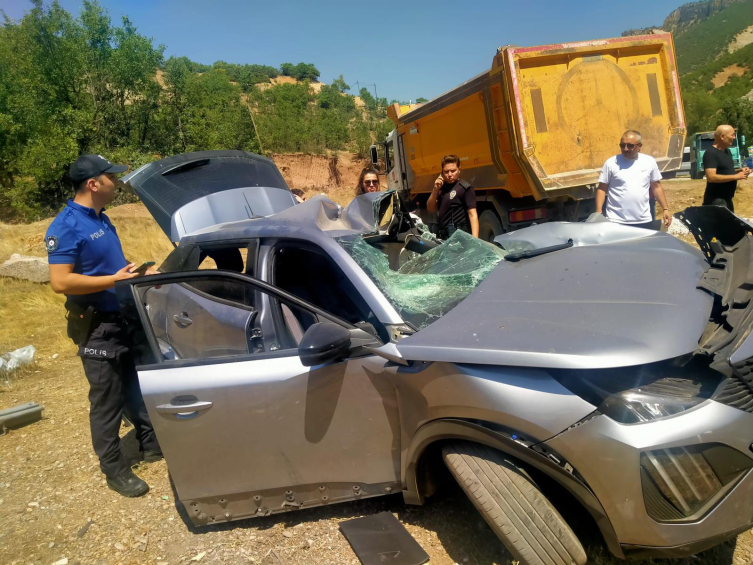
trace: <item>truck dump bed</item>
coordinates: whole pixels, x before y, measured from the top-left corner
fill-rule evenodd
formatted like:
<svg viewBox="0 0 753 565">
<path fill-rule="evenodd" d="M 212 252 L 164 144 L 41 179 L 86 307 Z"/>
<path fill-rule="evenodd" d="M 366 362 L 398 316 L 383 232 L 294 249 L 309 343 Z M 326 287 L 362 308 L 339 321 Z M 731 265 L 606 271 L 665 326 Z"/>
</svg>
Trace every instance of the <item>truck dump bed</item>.
<svg viewBox="0 0 753 565">
<path fill-rule="evenodd" d="M 656 158 L 661 171 L 680 169 L 685 133 L 685 125 L 671 34 L 658 34 L 524 48 L 500 48 L 490 70 L 402 116 L 399 107 L 393 106 L 388 113 L 396 124 L 404 153 L 412 173 L 406 175 L 412 193 L 430 192 L 442 155 L 455 154 L 461 158 L 463 175 L 478 190 L 504 189 L 514 197 L 534 196 L 536 200 L 565 195 L 578 199 L 593 195 L 585 186 L 595 184 L 604 161 L 619 151 L 618 140 L 626 129 L 636 129 L 643 135 L 643 152 Z"/>
</svg>

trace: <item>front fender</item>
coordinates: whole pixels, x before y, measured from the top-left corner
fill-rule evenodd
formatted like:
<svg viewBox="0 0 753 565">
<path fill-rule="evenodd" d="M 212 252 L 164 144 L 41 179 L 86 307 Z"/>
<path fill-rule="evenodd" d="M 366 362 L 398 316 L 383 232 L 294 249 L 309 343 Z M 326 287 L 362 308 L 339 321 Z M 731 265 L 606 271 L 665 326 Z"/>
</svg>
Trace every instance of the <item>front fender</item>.
<svg viewBox="0 0 753 565">
<path fill-rule="evenodd" d="M 455 419 L 443 419 L 432 421 L 424 425 L 415 433 L 405 454 L 402 479 L 404 500 L 406 504 L 421 505 L 425 501 L 417 470 L 421 458 L 431 444 L 445 440 L 464 440 L 482 444 L 498 450 L 514 458 L 526 466 L 534 468 L 550 477 L 577 499 L 584 508 L 591 514 L 600 530 L 610 551 L 618 558 L 625 558 L 613 527 L 602 506 L 587 484 L 577 476 L 577 472 L 565 460 L 553 453 L 535 449 L 517 442 L 505 433 L 488 428 L 481 423 Z"/>
</svg>

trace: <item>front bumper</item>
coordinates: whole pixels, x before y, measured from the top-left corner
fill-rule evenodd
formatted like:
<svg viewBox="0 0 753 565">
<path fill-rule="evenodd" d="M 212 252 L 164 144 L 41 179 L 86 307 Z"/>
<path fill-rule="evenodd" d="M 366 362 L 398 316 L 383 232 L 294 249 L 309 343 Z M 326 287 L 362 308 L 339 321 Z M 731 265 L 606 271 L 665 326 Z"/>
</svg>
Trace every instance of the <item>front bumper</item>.
<svg viewBox="0 0 753 565">
<path fill-rule="evenodd" d="M 602 415 L 569 430 L 546 442 L 581 474 L 602 505 L 610 520 L 620 544 L 627 555 L 675 557 L 692 554 L 717 544 L 753 526 L 753 471 L 745 473 L 724 496 L 695 521 L 659 522 L 651 518 L 646 511 L 640 475 L 640 453 L 652 450 L 717 443 L 733 448 L 753 460 L 751 445 L 753 441 L 753 415 L 713 401 L 709 401 L 680 415 L 649 423 L 624 425 Z"/>
<path fill-rule="evenodd" d="M 750 529 L 753 528 L 753 521 L 739 529 L 709 538 L 682 545 L 669 547 L 657 547 L 622 544 L 621 548 L 626 558 L 631 559 L 660 558 L 672 559 L 681 558 L 696 554 L 705 551 Z"/>
</svg>

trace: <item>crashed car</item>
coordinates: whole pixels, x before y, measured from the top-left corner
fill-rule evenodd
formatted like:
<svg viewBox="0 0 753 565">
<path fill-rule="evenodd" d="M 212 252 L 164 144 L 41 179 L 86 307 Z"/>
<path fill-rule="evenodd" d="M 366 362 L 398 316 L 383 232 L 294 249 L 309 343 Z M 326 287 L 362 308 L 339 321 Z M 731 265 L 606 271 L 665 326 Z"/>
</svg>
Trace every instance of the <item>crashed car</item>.
<svg viewBox="0 0 753 565">
<path fill-rule="evenodd" d="M 397 493 L 409 504 L 423 504 L 445 465 L 516 560 L 526 564 L 586 563 L 586 554 L 579 540 L 552 502 L 561 491 L 590 514 L 613 555 L 679 557 L 702 551 L 753 526 L 753 338 L 749 338 L 753 314 L 752 227 L 723 208 L 690 208 L 678 216 L 697 237 L 701 251 L 670 235 L 601 221 L 541 224 L 496 237 L 495 246 L 458 232 L 442 243 L 414 223 L 395 192 L 365 193 L 343 209 L 323 195 L 296 205 L 281 175 L 270 160 L 240 152 L 210 152 L 176 156 L 146 166 L 126 177 L 176 247 L 156 275 L 118 282 L 116 290 L 136 347 L 140 386 L 178 494 L 194 524 L 203 525 Z"/>
</svg>

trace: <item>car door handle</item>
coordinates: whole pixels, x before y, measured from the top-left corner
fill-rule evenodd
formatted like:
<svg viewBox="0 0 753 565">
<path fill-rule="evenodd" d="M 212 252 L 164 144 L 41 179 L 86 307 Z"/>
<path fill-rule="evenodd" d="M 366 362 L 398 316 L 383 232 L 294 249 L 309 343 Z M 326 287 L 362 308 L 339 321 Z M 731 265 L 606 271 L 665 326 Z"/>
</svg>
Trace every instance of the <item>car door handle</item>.
<svg viewBox="0 0 753 565">
<path fill-rule="evenodd" d="M 188 317 L 187 313 L 183 312 L 173 316 L 175 323 L 183 326 L 187 326 L 192 324 L 193 320 Z"/>
<path fill-rule="evenodd" d="M 196 413 L 203 410 L 207 410 L 214 405 L 211 401 L 198 401 L 187 404 L 174 404 L 170 403 L 156 406 L 157 411 L 164 414 L 183 414 L 187 415 Z"/>
</svg>

